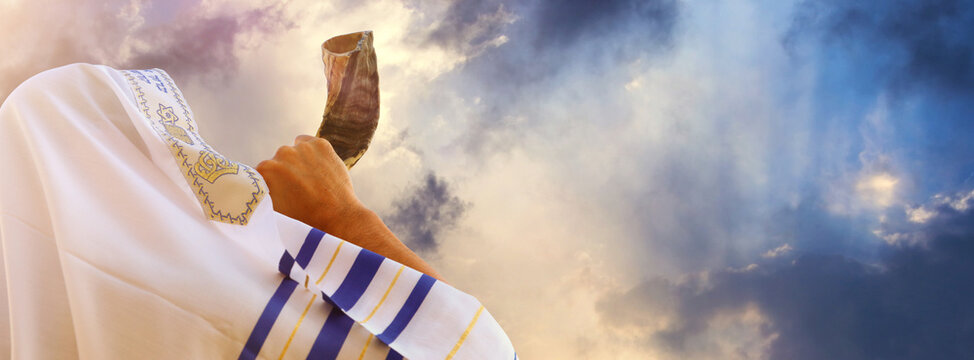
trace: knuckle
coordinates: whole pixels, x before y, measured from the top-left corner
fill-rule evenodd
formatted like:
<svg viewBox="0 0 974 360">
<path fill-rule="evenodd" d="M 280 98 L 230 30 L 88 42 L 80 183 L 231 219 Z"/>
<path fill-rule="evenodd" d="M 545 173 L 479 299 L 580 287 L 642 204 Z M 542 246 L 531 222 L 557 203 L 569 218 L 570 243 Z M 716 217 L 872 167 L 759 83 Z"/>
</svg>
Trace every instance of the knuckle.
<svg viewBox="0 0 974 360">
<path fill-rule="evenodd" d="M 307 142 L 302 142 L 295 145 L 294 148 L 297 152 L 306 153 L 310 151 L 313 148 L 312 145 Z"/>
<path fill-rule="evenodd" d="M 274 171 L 277 169 L 277 162 L 272 160 L 264 160 L 257 164 L 255 168 L 259 173 L 266 173 Z"/>
<path fill-rule="evenodd" d="M 275 154 L 275 158 L 285 158 L 289 157 L 294 156 L 296 152 L 294 148 L 290 146 L 280 146 Z"/>
</svg>

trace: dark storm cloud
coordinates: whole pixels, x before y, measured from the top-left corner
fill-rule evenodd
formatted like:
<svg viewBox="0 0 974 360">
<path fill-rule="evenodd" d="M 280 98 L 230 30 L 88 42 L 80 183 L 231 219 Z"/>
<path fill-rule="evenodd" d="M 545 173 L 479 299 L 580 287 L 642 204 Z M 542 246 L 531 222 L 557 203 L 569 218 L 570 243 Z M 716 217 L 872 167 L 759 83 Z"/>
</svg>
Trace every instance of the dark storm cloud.
<svg viewBox="0 0 974 360">
<path fill-rule="evenodd" d="M 462 37 L 470 28 L 484 26 L 484 19 L 499 12 L 512 11 L 521 25 L 514 29 L 516 37 L 529 39 L 533 45 L 542 47 L 570 45 L 581 39 L 588 37 L 609 41 L 624 39 L 618 32 L 629 26 L 634 26 L 631 32 L 647 34 L 650 39 L 666 42 L 671 37 L 678 13 L 677 1 L 671 0 L 615 0 L 598 2 L 577 0 L 528 2 L 524 1 L 484 1 L 460 0 L 453 3 L 440 23 L 429 35 L 429 41 L 442 45 L 457 47 L 461 41 L 467 40 Z M 500 24 L 492 24 L 483 30 L 484 36 L 476 40 L 485 41 L 489 35 L 501 35 L 506 28 Z"/>
<path fill-rule="evenodd" d="M 20 6 L 0 16 L 3 21 L 17 21 L 13 33 L 0 37 L 0 41 L 14 42 L 21 38 L 35 38 L 37 43 L 29 46 L 4 44 L 6 48 L 18 47 L 18 51 L 0 61 L 0 102 L 19 83 L 40 71 L 67 64 L 78 62 L 98 63 L 120 68 L 163 68 L 178 79 L 196 76 L 213 76 L 222 79 L 236 71 L 238 63 L 233 50 L 239 46 L 243 35 L 271 33 L 294 26 L 283 14 L 283 3 L 250 10 L 237 15 L 196 16 L 193 8 L 169 9 L 180 14 L 167 22 L 146 25 L 132 18 L 137 15 L 152 17 L 151 5 L 141 14 L 125 13 L 127 4 L 122 2 L 108 3 L 79 2 L 52 4 L 44 2 L 22 2 Z M 124 59 L 118 54 L 130 52 Z"/>
<path fill-rule="evenodd" d="M 809 34 L 815 35 L 829 42 L 837 42 L 845 46 L 843 56 L 853 57 L 861 56 L 873 66 L 877 65 L 890 76 L 888 87 L 898 90 L 910 89 L 916 86 L 927 86 L 952 92 L 971 93 L 974 88 L 974 32 L 969 31 L 974 27 L 974 2 L 963 0 L 910 0 L 891 2 L 885 1 L 808 0 L 798 7 L 793 26 L 786 38 L 786 42 L 796 41 Z"/>
<path fill-rule="evenodd" d="M 936 216 L 923 224 L 897 224 L 900 229 L 909 228 L 911 235 L 925 240 L 919 243 L 884 246 L 879 264 L 867 264 L 842 255 L 806 253 L 783 259 L 776 259 L 747 270 L 731 270 L 712 273 L 704 286 L 699 282 L 675 283 L 657 280 L 646 281 L 620 296 L 607 297 L 602 301 L 603 319 L 611 323 L 624 323 L 627 318 L 646 318 L 649 305 L 667 298 L 677 316 L 671 327 L 648 335 L 647 341 L 666 345 L 678 352 L 688 352 L 691 339 L 702 334 L 719 314 L 741 310 L 746 306 L 757 306 L 771 322 L 759 330 L 765 335 L 777 334 L 768 351 L 771 359 L 949 359 L 969 357 L 974 351 L 974 283 L 974 211 L 966 198 L 964 206 L 941 204 L 935 207 Z"/>
<path fill-rule="evenodd" d="M 429 173 L 419 185 L 409 190 L 407 194 L 394 203 L 394 212 L 385 219 L 392 231 L 407 245 L 413 250 L 427 252 L 435 252 L 440 243 L 440 236 L 444 230 L 454 227 L 463 215 L 467 206 L 460 198 L 453 194 L 448 184 L 433 173 Z"/>
<path fill-rule="evenodd" d="M 435 45 L 460 49 L 475 47 L 502 35 L 507 36 L 509 43 L 504 45 L 499 52 L 476 61 L 474 72 L 479 72 L 483 80 L 502 75 L 505 80 L 528 79 L 554 74 L 563 65 L 572 61 L 602 60 L 598 53 L 582 53 L 581 51 L 606 50 L 612 58 L 639 56 L 671 45 L 679 13 L 678 3 L 674 0 L 617 0 L 597 2 L 576 0 L 570 1 L 484 1 L 458 0 L 451 5 L 442 21 L 429 33 L 427 41 Z M 581 56 L 565 56 L 571 52 Z"/>
<path fill-rule="evenodd" d="M 674 0 L 619 0 L 598 2 L 584 1 L 485 1 L 459 0 L 451 4 L 442 20 L 437 22 L 425 37 L 424 44 L 456 50 L 472 58 L 457 70 L 443 75 L 434 86 L 450 87 L 456 90 L 449 95 L 469 99 L 478 98 L 482 103 L 465 136 L 459 140 L 470 154 L 478 154 L 487 149 L 507 148 L 506 143 L 518 142 L 524 134 L 524 124 L 511 124 L 517 118 L 525 118 L 530 122 L 546 121 L 545 114 L 527 114 L 524 109 L 538 109 L 536 95 L 551 93 L 551 87 L 566 87 L 565 77 L 583 75 L 599 76 L 617 70 L 619 65 L 663 53 L 672 46 L 680 13 L 679 3 Z M 588 81 L 583 91 L 598 93 L 602 90 L 598 81 Z M 438 104 L 446 101 L 435 96 L 429 102 Z M 507 39 L 501 46 L 494 42 L 502 36 Z M 613 86 L 607 93 L 618 91 Z"/>
<path fill-rule="evenodd" d="M 493 38 L 502 34 L 508 24 L 501 19 L 495 19 L 499 15 L 503 16 L 505 12 L 504 4 L 498 1 L 474 1 L 460 0 L 451 4 L 445 15 L 440 22 L 427 36 L 426 41 L 433 44 L 455 48 L 464 48 L 475 47 L 489 41 Z"/>
<path fill-rule="evenodd" d="M 653 0 L 649 1 L 635 0 L 592 1 L 577 0 L 575 1 L 546 1 L 540 3 L 535 11 L 537 18 L 536 34 L 538 38 L 536 44 L 543 47 L 550 46 L 565 46 L 584 39 L 600 41 L 627 40 L 627 33 L 636 35 L 637 42 L 629 44 L 635 47 L 651 47 L 670 42 L 678 13 L 676 0 Z"/>
<path fill-rule="evenodd" d="M 861 239 L 875 237 L 868 229 L 872 218 L 864 219 L 848 215 L 837 215 L 832 213 L 827 209 L 828 205 L 822 194 L 817 192 L 812 192 L 805 195 L 803 199 L 795 206 L 785 206 L 772 213 L 766 225 L 767 239 L 773 243 L 786 244 L 805 252 L 818 253 L 840 253 L 857 258 L 865 258 L 874 255 L 874 245 Z"/>
</svg>

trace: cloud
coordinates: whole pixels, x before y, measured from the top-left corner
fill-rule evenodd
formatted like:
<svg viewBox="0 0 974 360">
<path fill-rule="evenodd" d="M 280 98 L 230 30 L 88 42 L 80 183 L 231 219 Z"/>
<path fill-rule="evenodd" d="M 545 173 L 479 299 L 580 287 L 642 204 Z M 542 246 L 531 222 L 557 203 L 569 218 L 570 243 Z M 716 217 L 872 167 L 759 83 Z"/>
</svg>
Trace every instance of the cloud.
<svg viewBox="0 0 974 360">
<path fill-rule="evenodd" d="M 445 180 L 431 172 L 426 175 L 421 184 L 409 190 L 406 195 L 394 202 L 394 211 L 391 215 L 384 217 L 387 225 L 403 242 L 413 250 L 428 253 L 435 253 L 442 240 L 441 236 L 443 231 L 455 227 L 466 210 L 467 204 L 454 194 Z"/>
<path fill-rule="evenodd" d="M 776 210 L 765 220 L 765 231 L 761 236 L 772 243 L 787 243 L 792 249 L 787 255 L 807 253 L 840 253 L 854 258 L 869 259 L 876 257 L 877 238 L 869 229 L 873 229 L 879 222 L 873 213 L 856 214 L 836 213 L 824 194 L 817 192 L 808 192 L 794 205 L 784 205 Z"/>
<path fill-rule="evenodd" d="M 476 1 L 461 0 L 452 3 L 441 18 L 429 29 L 425 43 L 457 49 L 462 53 L 475 56 L 491 45 L 499 45 L 508 40 L 503 31 L 516 20 L 516 16 L 501 3 L 494 1 Z"/>
<path fill-rule="evenodd" d="M 886 82 L 888 88 L 895 91 L 914 90 L 919 87 L 927 87 L 953 93 L 971 94 L 974 87 L 974 45 L 969 29 L 974 22 L 974 3 L 961 0 L 912 0 L 895 2 L 875 1 L 807 0 L 798 8 L 792 28 L 786 38 L 786 42 L 798 41 L 806 35 L 819 38 L 827 42 L 844 45 L 833 49 L 842 52 L 844 57 L 857 58 L 865 64 L 870 64 L 889 76 Z"/>
<path fill-rule="evenodd" d="M 766 258 L 775 258 L 783 256 L 789 253 L 794 250 L 790 245 L 786 243 L 776 248 L 769 250 L 760 256 Z"/>
<path fill-rule="evenodd" d="M 949 233 L 958 236 L 974 232 L 966 223 L 957 221 L 958 216 L 971 211 L 974 206 L 974 190 L 948 194 L 942 193 L 934 195 L 926 204 L 914 205 L 905 205 L 903 213 L 896 214 L 895 220 L 885 222 L 881 228 L 874 231 L 875 235 L 880 237 L 892 246 L 927 246 L 936 236 Z"/>
<path fill-rule="evenodd" d="M 673 0 L 653 0 L 649 1 L 631 0 L 619 0 L 596 2 L 576 0 L 572 1 L 547 1 L 539 3 L 535 9 L 537 16 L 535 45 L 542 48 L 553 47 L 565 47 L 579 41 L 609 42 L 623 40 L 633 41 L 634 47 L 653 47 L 657 44 L 666 44 L 671 40 L 678 13 L 678 2 Z M 632 37 L 626 35 L 637 35 Z"/>
<path fill-rule="evenodd" d="M 30 76 L 46 69 L 75 62 L 87 62 L 103 64 L 119 68 L 164 68 L 178 79 L 208 76 L 225 79 L 236 71 L 238 64 L 235 50 L 242 46 L 246 37 L 275 33 L 294 26 L 283 14 L 284 3 L 241 9 L 220 9 L 194 2 L 154 3 L 116 0 L 108 2 L 84 1 L 54 4 L 47 1 L 24 1 L 12 5 L 0 15 L 0 47 L 19 50 L 7 53 L 0 61 L 0 102 L 18 84 Z"/>
<path fill-rule="evenodd" d="M 580 1 L 485 1 L 462 0 L 454 2 L 444 13 L 443 20 L 432 24 L 425 44 L 460 50 L 481 55 L 470 59 L 456 81 L 465 81 L 469 87 L 466 92 L 489 92 L 492 96 L 484 98 L 488 111 L 499 111 L 503 105 L 516 101 L 515 97 L 524 86 L 546 81 L 558 82 L 557 76 L 567 69 L 577 70 L 580 65 L 588 71 L 598 73 L 610 72 L 617 63 L 632 61 L 642 56 L 661 53 L 672 46 L 680 13 L 679 3 L 674 0 L 654 0 L 648 1 L 618 0 L 598 2 Z M 493 118 L 503 118 L 506 113 L 496 112 L 484 115 Z"/>
<path fill-rule="evenodd" d="M 221 78 L 225 79 L 237 70 L 239 63 L 235 50 L 240 46 L 245 36 L 255 34 L 272 34 L 296 26 L 284 16 L 283 8 L 287 3 L 276 3 L 271 5 L 246 10 L 238 14 L 223 14 L 211 16 L 191 16 L 187 19 L 162 26 L 145 28 L 135 34 L 138 44 L 133 46 L 134 52 L 121 66 L 127 68 L 143 68 L 156 67 L 166 69 L 174 77 L 186 79 L 202 75 L 217 75 Z M 184 13 L 192 13 L 194 9 L 184 9 Z"/>
<path fill-rule="evenodd" d="M 635 35 L 644 41 L 635 47 L 652 47 L 656 43 L 670 42 L 678 13 L 678 3 L 673 0 L 653 0 L 649 1 L 621 0 L 594 2 L 577 0 L 528 2 L 522 1 L 482 1 L 460 0 L 452 3 L 442 18 L 427 36 L 429 42 L 443 46 L 462 47 L 484 42 L 503 34 L 509 25 L 517 18 L 521 26 L 511 30 L 518 39 L 538 50 L 548 50 L 554 48 L 566 48 L 578 42 L 587 41 L 619 43 Z"/>
<path fill-rule="evenodd" d="M 568 101 L 566 92 L 589 92 L 591 97 L 604 100 L 602 106 L 614 110 L 600 114 L 587 110 L 575 115 L 624 121 L 631 117 L 611 79 L 627 69 L 619 66 L 666 53 L 673 46 L 680 13 L 680 2 L 668 0 L 591 2 L 577 1 L 460 1 L 453 2 L 445 9 L 431 12 L 441 16 L 435 21 L 420 22 L 418 35 L 426 34 L 421 45 L 426 48 L 445 49 L 462 57 L 465 61 L 453 71 L 443 74 L 425 86 L 429 91 L 415 98 L 413 107 L 403 117 L 414 142 L 429 141 L 469 158 L 465 162 L 480 164 L 493 153 L 517 147 L 532 138 L 547 136 L 541 133 L 553 124 L 562 123 L 566 129 L 575 120 L 563 119 L 564 115 L 550 110 L 564 105 L 556 102 Z M 450 125 L 448 130 L 437 124 L 429 118 L 441 118 Z M 427 135 L 436 139 L 418 138 Z"/>
<path fill-rule="evenodd" d="M 517 159 L 545 173 L 539 183 L 557 184 L 567 195 L 552 200 L 529 194 L 540 207 L 583 208 L 614 219 L 580 226 L 620 228 L 620 237 L 606 243 L 627 248 L 644 262 L 636 272 L 654 272 L 664 269 L 684 271 L 741 260 L 742 256 L 757 255 L 782 242 L 759 238 L 769 209 L 809 180 L 802 158 L 818 155 L 799 137 L 815 127 L 776 103 L 786 85 L 800 86 L 803 82 L 779 82 L 772 75 L 740 69 L 776 69 L 778 58 L 786 61 L 770 17 L 757 21 L 745 32 L 713 32 L 714 21 L 749 21 L 749 14 L 730 4 L 693 5 L 661 1 L 637 6 L 659 6 L 667 18 L 630 11 L 634 5 L 627 2 L 612 3 L 581 20 L 551 8 L 561 5 L 503 3 L 519 19 L 501 32 L 512 40 L 486 52 L 420 88 L 406 110 L 398 112 L 397 120 L 409 125 L 406 142 L 423 149 L 422 156 L 440 172 L 453 171 L 450 178 L 484 176 L 486 171 L 509 172 L 508 167 L 485 167 L 490 159 L 519 153 L 527 156 Z M 586 32 L 559 39 L 560 45 L 539 50 L 532 41 L 542 36 L 538 28 L 557 26 L 590 27 Z M 739 53 L 728 58 L 713 43 L 725 44 Z M 482 14 L 493 14 L 501 5 L 484 6 Z M 489 184 L 479 191 L 497 191 L 498 184 Z M 601 10 L 619 17 L 608 21 Z M 585 5 L 568 3 L 563 5 L 583 9 Z M 640 87 L 625 87 L 638 80 Z"/>
<path fill-rule="evenodd" d="M 646 318 L 648 309 L 660 309 L 658 298 L 669 299 L 663 308 L 672 312 L 665 326 L 634 325 L 643 330 L 642 342 L 666 346 L 676 353 L 694 353 L 694 346 L 720 340 L 706 335 L 720 329 L 718 319 L 723 316 L 757 311 L 767 321 L 755 327 L 759 338 L 772 339 L 763 356 L 772 359 L 877 359 L 962 358 L 974 351 L 974 330 L 969 326 L 974 320 L 974 285 L 969 281 L 974 271 L 974 209 L 953 206 L 950 201 L 934 200 L 937 211 L 922 225 L 904 221 L 899 225 L 926 239 L 923 243 L 884 245 L 880 262 L 876 264 L 865 263 L 839 254 L 801 253 L 791 261 L 773 259 L 744 271 L 731 270 L 701 273 L 684 282 L 648 280 L 620 295 L 607 297 L 602 300 L 603 319 L 611 327 L 623 326 L 626 319 Z M 963 192 L 954 198 L 965 199 Z"/>
</svg>

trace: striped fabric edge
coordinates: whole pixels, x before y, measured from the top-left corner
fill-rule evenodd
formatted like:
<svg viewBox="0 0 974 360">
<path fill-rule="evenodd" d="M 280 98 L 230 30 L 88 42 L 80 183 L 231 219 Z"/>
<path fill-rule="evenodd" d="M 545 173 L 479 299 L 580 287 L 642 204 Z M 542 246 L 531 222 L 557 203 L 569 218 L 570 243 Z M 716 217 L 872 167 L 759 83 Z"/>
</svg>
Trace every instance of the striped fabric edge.
<svg viewBox="0 0 974 360">
<path fill-rule="evenodd" d="M 337 306 L 333 306 L 331 311 L 319 332 L 309 353 L 308 359 L 336 359 L 354 323 L 354 320 L 345 315 L 343 311 Z"/>
<path fill-rule="evenodd" d="M 238 359 L 243 360 L 251 360 L 256 359 L 270 331 L 291 295 L 299 283 L 287 277 L 284 277 L 266 305 L 245 344 Z"/>
<path fill-rule="evenodd" d="M 292 243 L 297 249 L 297 256 L 292 256 L 288 250 L 283 251 L 278 269 L 285 276 L 258 319 L 239 358 L 244 359 L 256 358 L 273 325 L 294 289 L 301 284 L 320 293 L 322 302 L 332 306 L 324 322 L 320 327 L 309 352 L 308 358 L 335 358 L 342 349 L 355 322 L 363 323 L 382 307 L 387 312 L 394 308 L 395 315 L 389 323 L 380 329 L 371 326 L 365 327 L 381 342 L 390 347 L 385 359 L 426 358 L 434 354 L 424 347 L 397 341 L 407 328 L 417 331 L 427 326 L 413 322 L 416 315 L 424 305 L 434 286 L 451 289 L 437 296 L 457 296 L 467 299 L 473 298 L 429 276 L 372 252 L 308 226 L 302 235 L 304 242 Z M 402 283 L 398 286 L 410 286 L 407 297 L 401 303 L 385 304 L 384 299 L 373 305 L 369 304 L 368 316 L 354 316 L 350 311 L 371 286 L 382 286 L 382 291 L 372 291 L 387 296 L 402 273 L 409 278 L 409 273 L 417 274 L 415 283 Z M 392 280 L 377 281 L 376 277 L 381 265 L 388 262 L 397 270 Z M 464 341 L 449 344 L 452 350 L 437 356 L 449 359 L 457 354 Z M 324 291 L 320 285 L 329 278 L 340 283 L 332 292 Z M 465 340 L 474 324 L 463 324 L 467 331 L 456 333 L 457 337 Z M 370 337 L 361 355 L 375 343 Z M 507 343 L 506 335 L 499 333 Z M 307 306 L 316 301 L 313 297 Z M 296 236 L 296 234 L 281 234 L 287 236 Z M 426 309 L 427 313 L 437 309 Z M 344 267 L 336 264 L 344 262 Z M 301 308 L 306 308 L 302 300 Z M 452 301 L 447 298 L 439 301 Z M 315 279 L 318 272 L 322 275 Z M 293 331 L 298 332 L 297 325 Z"/>
<path fill-rule="evenodd" d="M 249 359 L 256 359 L 273 326 L 291 295 L 297 287 L 298 282 L 293 279 L 292 273 L 295 262 L 302 267 L 307 265 L 324 235 L 322 231 L 312 228 L 306 236 L 297 257 L 292 257 L 288 251 L 284 251 L 279 261 L 278 271 L 286 276 L 282 278 L 281 282 L 262 312 L 238 358 L 242 360 Z"/>
</svg>

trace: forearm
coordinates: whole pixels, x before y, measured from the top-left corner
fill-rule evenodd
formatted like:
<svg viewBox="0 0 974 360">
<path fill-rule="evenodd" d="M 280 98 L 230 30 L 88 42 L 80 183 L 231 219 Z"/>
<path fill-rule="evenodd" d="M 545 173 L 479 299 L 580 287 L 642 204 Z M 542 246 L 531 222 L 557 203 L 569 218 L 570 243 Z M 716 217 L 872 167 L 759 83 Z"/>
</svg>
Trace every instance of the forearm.
<svg viewBox="0 0 974 360">
<path fill-rule="evenodd" d="M 424 273 L 444 282 L 444 280 L 432 267 L 411 250 L 394 235 L 377 214 L 363 206 L 357 206 L 345 211 L 344 221 L 330 223 L 321 216 L 316 216 L 309 225 L 326 231 L 333 235 Z"/>
<path fill-rule="evenodd" d="M 443 280 L 436 271 L 395 237 L 376 214 L 361 204 L 354 194 L 347 169 L 327 140 L 299 134 L 293 146 L 282 146 L 273 157 L 258 164 L 256 170 L 263 176 L 274 199 L 274 210 L 291 217 L 383 256 L 439 279 Z"/>
</svg>

